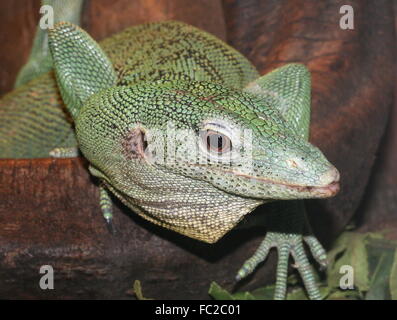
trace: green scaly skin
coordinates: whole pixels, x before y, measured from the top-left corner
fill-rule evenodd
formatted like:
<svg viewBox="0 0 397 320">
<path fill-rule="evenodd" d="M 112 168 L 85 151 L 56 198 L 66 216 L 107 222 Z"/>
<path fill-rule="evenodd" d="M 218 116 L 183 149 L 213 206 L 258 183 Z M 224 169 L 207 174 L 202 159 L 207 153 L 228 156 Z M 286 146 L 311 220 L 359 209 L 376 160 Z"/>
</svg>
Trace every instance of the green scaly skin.
<svg viewBox="0 0 397 320">
<path fill-rule="evenodd" d="M 216 241 L 232 228 L 248 213 L 261 204 L 276 200 L 292 200 L 333 196 L 338 190 L 338 173 L 317 148 L 307 142 L 310 112 L 310 75 L 304 66 L 296 64 L 286 65 L 261 78 L 248 60 L 218 39 L 195 28 L 178 22 L 163 22 L 133 27 L 104 41 L 100 47 L 83 30 L 69 23 L 58 24 L 50 33 L 50 48 L 62 97 L 74 121 L 79 149 L 90 163 L 90 172 L 102 181 L 101 202 L 106 216 L 111 219 L 111 208 L 106 188 L 133 210 L 150 221 L 193 238 L 211 243 Z M 238 274 L 239 279 L 249 274 L 259 262 L 265 259 L 270 248 L 275 246 L 279 251 L 275 299 L 285 299 L 288 258 L 291 254 L 303 279 L 310 298 L 319 299 L 320 295 L 302 244 L 307 242 L 314 256 L 321 264 L 325 265 L 325 252 L 311 233 L 306 219 L 302 201 L 284 201 L 279 212 L 270 215 L 269 232 L 254 256 L 246 262 Z M 220 152 L 214 152 L 207 136 L 215 136 L 215 148 L 219 142 L 231 142 Z"/>
<path fill-rule="evenodd" d="M 65 155 L 63 150 L 77 145 L 73 128 L 72 119 L 64 107 L 52 70 L 52 61 L 48 45 L 48 32 L 38 26 L 28 61 L 20 71 L 15 82 L 15 90 L 4 96 L 0 101 L 0 158 L 35 158 L 48 157 L 53 147 L 60 147 L 52 152 L 53 155 Z M 68 21 L 75 24 L 80 24 L 80 16 L 84 0 L 43 0 L 40 4 L 52 6 L 54 15 L 54 23 L 61 21 Z M 77 155 L 69 152 L 66 156 Z"/>
<path fill-rule="evenodd" d="M 118 85 L 126 85 L 135 83 L 145 80 L 154 80 L 163 78 L 165 74 L 169 74 L 169 69 L 175 69 L 174 76 L 190 77 L 199 80 L 205 80 L 230 84 L 237 87 L 241 87 L 258 77 L 258 73 L 248 61 L 234 50 L 211 35 L 185 25 L 182 29 L 177 22 L 154 25 L 145 25 L 129 28 L 122 32 L 100 42 L 100 46 L 111 61 L 115 69 Z M 47 157 L 52 150 L 59 147 L 73 148 L 77 145 L 71 123 L 69 114 L 65 110 L 52 71 L 34 79 L 3 97 L 0 101 L 0 158 L 38 158 Z M 181 72 L 185 69 L 199 69 L 193 64 L 202 64 L 198 71 Z M 232 68 L 226 68 L 228 63 L 233 64 Z M 64 150 L 58 150 L 54 153 L 64 153 Z M 214 73 L 218 69 L 227 71 Z M 29 128 L 36 128 L 33 133 Z M 183 40 L 188 36 L 189 41 Z M 197 47 L 196 43 L 202 44 Z"/>
</svg>

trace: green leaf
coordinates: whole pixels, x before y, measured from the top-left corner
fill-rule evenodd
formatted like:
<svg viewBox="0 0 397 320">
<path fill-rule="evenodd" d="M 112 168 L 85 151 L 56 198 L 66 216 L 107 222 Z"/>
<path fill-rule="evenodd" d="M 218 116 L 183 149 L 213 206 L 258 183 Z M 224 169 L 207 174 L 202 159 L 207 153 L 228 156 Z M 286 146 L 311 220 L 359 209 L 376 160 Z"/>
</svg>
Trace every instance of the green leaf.
<svg viewBox="0 0 397 320">
<path fill-rule="evenodd" d="M 234 300 L 232 295 L 226 290 L 221 287 L 215 282 L 213 281 L 210 286 L 209 293 L 209 295 L 215 299 L 216 300 Z"/>
<path fill-rule="evenodd" d="M 230 293 L 226 290 L 219 286 L 216 282 L 212 282 L 209 291 L 210 296 L 217 300 L 269 300 L 273 299 L 274 286 L 271 286 L 257 289 L 251 292 L 240 292 L 233 294 Z"/>
<path fill-rule="evenodd" d="M 273 300 L 274 290 L 275 289 L 274 285 L 271 285 L 264 287 L 253 290 L 251 293 L 255 298 L 257 300 Z"/>
<path fill-rule="evenodd" d="M 387 300 L 391 298 L 391 294 L 390 279 L 393 268 L 393 264 L 397 242 L 381 238 L 382 237 L 375 237 L 373 233 L 369 238 L 367 247 L 369 260 L 370 276 L 370 287 L 366 295 L 366 300 Z"/>
<path fill-rule="evenodd" d="M 392 301 L 393 300 L 397 300 L 397 248 L 395 251 L 394 258 L 394 262 L 391 269 L 391 273 L 389 281 L 390 291 Z"/>
<path fill-rule="evenodd" d="M 292 290 L 287 294 L 287 300 L 308 300 L 305 290 L 302 288 L 296 288 Z"/>
<path fill-rule="evenodd" d="M 327 253 L 327 257 L 329 266 L 328 268 L 332 267 L 334 264 L 337 256 L 345 251 L 348 247 L 349 233 L 346 232 L 341 234 L 335 242 L 332 249 Z"/>
<path fill-rule="evenodd" d="M 346 232 L 338 242 L 336 247 L 331 252 L 330 258 L 332 263 L 329 268 L 327 273 L 328 277 L 328 286 L 331 288 L 339 288 L 339 283 L 342 276 L 340 269 L 344 264 L 353 267 L 354 273 L 354 286 L 362 292 L 369 290 L 368 258 L 366 245 L 369 234 L 364 234 L 352 232 Z M 335 258 L 342 252 L 342 256 L 338 259 Z"/>
<path fill-rule="evenodd" d="M 133 291 L 138 300 L 152 300 L 154 299 L 144 297 L 142 291 L 142 289 L 141 284 L 139 280 L 135 280 L 133 286 Z"/>
<path fill-rule="evenodd" d="M 365 300 L 386 300 L 390 299 L 389 292 L 389 287 L 388 283 L 390 274 L 391 265 L 393 264 L 394 252 L 382 252 L 380 257 L 376 257 L 377 259 L 377 263 L 371 278 L 370 287 L 366 295 Z"/>
<path fill-rule="evenodd" d="M 257 298 L 252 295 L 252 293 L 245 291 L 247 292 L 241 292 L 231 295 L 233 296 L 233 300 L 258 300 Z"/>
<path fill-rule="evenodd" d="M 333 291 L 328 295 L 327 299 L 330 300 L 358 300 L 362 299 L 362 297 L 361 293 L 357 290 L 347 290 L 335 289 L 337 290 Z"/>
</svg>

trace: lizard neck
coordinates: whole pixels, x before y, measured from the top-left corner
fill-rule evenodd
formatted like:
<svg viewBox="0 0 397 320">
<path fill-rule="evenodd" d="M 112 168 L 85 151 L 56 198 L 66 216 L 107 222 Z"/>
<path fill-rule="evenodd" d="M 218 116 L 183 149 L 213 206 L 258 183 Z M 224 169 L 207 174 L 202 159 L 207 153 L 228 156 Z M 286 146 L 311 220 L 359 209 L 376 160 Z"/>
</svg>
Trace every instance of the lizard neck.
<svg viewBox="0 0 397 320">
<path fill-rule="evenodd" d="M 226 233 L 236 226 L 243 217 L 264 202 L 263 201 L 235 196 L 215 188 L 206 182 L 193 179 L 172 173 L 168 171 L 137 163 L 137 168 L 140 168 L 139 172 L 133 171 L 121 172 L 127 177 L 126 181 L 135 181 L 127 186 L 110 183 L 111 179 L 91 166 L 90 170 L 92 174 L 102 179 L 107 186 L 124 204 L 149 221 L 195 239 L 210 243 L 216 242 Z M 124 192 L 120 190 L 129 190 Z"/>
</svg>

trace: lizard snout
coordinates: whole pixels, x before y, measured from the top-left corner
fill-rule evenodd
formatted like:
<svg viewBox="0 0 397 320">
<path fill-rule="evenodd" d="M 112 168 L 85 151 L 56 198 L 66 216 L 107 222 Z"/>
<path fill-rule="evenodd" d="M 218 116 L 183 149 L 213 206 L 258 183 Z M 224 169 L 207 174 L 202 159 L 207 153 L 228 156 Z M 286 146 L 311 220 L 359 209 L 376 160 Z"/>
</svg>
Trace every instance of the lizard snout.
<svg viewBox="0 0 397 320">
<path fill-rule="evenodd" d="M 340 176 L 339 171 L 333 166 L 328 170 L 320 177 L 320 181 L 319 181 L 321 185 L 327 185 L 335 183 L 339 183 Z"/>
<path fill-rule="evenodd" d="M 339 192 L 340 188 L 339 182 L 340 176 L 339 171 L 334 167 L 332 167 L 324 173 L 320 178 L 320 187 L 313 188 L 312 192 L 313 191 L 319 195 L 321 197 L 331 197 L 335 195 Z"/>
</svg>

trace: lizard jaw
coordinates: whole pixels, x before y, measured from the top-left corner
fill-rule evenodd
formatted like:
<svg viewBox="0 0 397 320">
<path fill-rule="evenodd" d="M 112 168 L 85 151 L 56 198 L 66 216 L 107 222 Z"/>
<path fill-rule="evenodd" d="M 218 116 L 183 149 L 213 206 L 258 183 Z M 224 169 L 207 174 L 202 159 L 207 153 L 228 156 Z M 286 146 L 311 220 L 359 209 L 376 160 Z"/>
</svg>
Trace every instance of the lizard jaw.
<svg viewBox="0 0 397 320">
<path fill-rule="evenodd" d="M 280 186 L 292 190 L 296 191 L 304 197 L 301 198 L 327 198 L 335 196 L 339 192 L 340 188 L 339 180 L 340 176 L 338 170 L 333 167 L 325 173 L 321 178 L 322 182 L 326 185 L 316 186 L 307 186 L 294 184 L 283 182 L 275 181 L 271 179 L 263 177 L 255 177 L 244 173 L 228 170 L 221 170 L 223 173 L 238 176 L 250 180 L 259 181 L 257 182 L 268 184 Z"/>
</svg>

